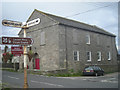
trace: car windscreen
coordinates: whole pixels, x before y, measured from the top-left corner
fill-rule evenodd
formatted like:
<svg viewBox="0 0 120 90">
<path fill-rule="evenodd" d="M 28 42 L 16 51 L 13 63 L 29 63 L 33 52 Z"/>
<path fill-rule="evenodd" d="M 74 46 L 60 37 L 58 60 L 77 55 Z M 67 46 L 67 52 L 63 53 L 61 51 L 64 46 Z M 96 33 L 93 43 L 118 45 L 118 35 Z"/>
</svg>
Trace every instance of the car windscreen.
<svg viewBox="0 0 120 90">
<path fill-rule="evenodd" d="M 94 70 L 101 70 L 101 68 L 99 67 L 93 67 Z"/>
<path fill-rule="evenodd" d="M 89 67 L 85 68 L 85 70 L 93 70 L 93 68 L 92 67 Z"/>
</svg>

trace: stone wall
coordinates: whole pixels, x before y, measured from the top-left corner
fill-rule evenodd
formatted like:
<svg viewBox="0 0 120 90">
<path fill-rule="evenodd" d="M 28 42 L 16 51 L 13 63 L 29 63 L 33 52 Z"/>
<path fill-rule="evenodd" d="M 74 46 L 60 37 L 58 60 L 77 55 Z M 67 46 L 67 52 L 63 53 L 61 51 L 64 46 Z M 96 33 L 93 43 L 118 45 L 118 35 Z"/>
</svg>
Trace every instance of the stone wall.
<svg viewBox="0 0 120 90">
<path fill-rule="evenodd" d="M 83 70 L 85 66 L 90 65 L 99 65 L 104 68 L 106 72 L 118 71 L 117 70 L 117 50 L 115 44 L 115 37 L 108 36 L 106 35 L 93 32 L 86 31 L 81 29 L 78 29 L 73 27 L 69 27 L 64 25 L 60 25 L 59 28 L 59 55 L 60 67 L 63 68 L 74 69 L 74 71 Z M 73 51 L 79 51 L 79 61 L 74 61 L 73 58 Z M 91 60 L 89 63 L 87 60 L 86 53 L 87 51 L 91 51 Z M 97 58 L 97 52 L 100 51 L 102 55 L 101 61 L 98 61 Z M 90 35 L 90 45 L 86 44 L 86 35 Z M 109 62 L 107 54 L 110 50 L 111 54 L 111 59 Z M 99 41 L 98 43 L 98 38 L 96 37 L 99 37 Z M 111 70 L 108 70 L 108 66 L 109 68 Z M 66 66 L 67 64 L 67 68 Z"/>
</svg>

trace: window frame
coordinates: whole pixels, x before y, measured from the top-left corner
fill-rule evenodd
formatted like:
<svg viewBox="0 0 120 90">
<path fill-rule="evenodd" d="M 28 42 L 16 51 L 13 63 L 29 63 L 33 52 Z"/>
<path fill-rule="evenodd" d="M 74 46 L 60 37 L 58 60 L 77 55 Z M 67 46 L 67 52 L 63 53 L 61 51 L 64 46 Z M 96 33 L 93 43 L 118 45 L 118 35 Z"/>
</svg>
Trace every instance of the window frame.
<svg viewBox="0 0 120 90">
<path fill-rule="evenodd" d="M 86 36 L 86 44 L 90 44 L 91 40 L 90 42 L 90 35 L 88 33 Z"/>
<path fill-rule="evenodd" d="M 102 54 L 99 50 L 97 53 L 97 61 L 101 61 L 102 57 Z M 99 58 L 98 59 L 98 57 L 99 57 Z"/>
<path fill-rule="evenodd" d="M 86 54 L 88 63 L 89 62 L 93 61 L 92 60 L 91 53 L 91 51 L 87 51 Z M 89 60 L 88 59 L 89 56 Z M 89 52 L 89 55 L 88 54 Z"/>
<path fill-rule="evenodd" d="M 80 61 L 79 52 L 80 51 L 73 51 L 73 60 L 76 61 Z M 78 54 L 76 56 L 78 57 L 75 57 L 75 52 Z M 77 60 L 74 59 L 77 58 Z"/>
<path fill-rule="evenodd" d="M 110 50 L 107 54 L 108 60 L 109 62 L 111 59 L 111 54 Z"/>
</svg>

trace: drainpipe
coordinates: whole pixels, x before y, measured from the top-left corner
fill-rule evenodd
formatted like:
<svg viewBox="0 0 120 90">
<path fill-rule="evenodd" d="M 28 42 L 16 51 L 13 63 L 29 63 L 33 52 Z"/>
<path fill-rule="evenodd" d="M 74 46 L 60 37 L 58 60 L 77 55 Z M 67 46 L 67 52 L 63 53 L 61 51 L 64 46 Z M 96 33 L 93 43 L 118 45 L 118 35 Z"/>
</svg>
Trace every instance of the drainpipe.
<svg viewBox="0 0 120 90">
<path fill-rule="evenodd" d="M 65 43 L 66 55 L 66 69 L 68 72 L 68 56 L 67 43 L 67 30 L 65 26 Z"/>
</svg>

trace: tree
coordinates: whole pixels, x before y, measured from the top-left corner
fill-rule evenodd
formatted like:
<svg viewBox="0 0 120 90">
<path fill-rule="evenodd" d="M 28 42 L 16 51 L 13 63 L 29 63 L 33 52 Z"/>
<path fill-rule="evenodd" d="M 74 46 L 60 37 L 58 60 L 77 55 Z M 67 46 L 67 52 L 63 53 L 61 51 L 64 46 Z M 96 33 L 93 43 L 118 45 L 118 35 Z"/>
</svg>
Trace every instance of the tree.
<svg viewBox="0 0 120 90">
<path fill-rule="evenodd" d="M 31 61 L 34 55 L 33 51 L 32 53 L 32 48 L 30 46 L 28 54 L 29 62 Z"/>
<path fill-rule="evenodd" d="M 3 57 L 3 62 L 7 63 L 7 62 L 9 59 L 11 63 L 13 56 L 13 54 L 12 54 L 8 52 L 7 53 L 8 47 L 9 46 L 5 46 L 3 55 L 2 59 Z"/>
</svg>

